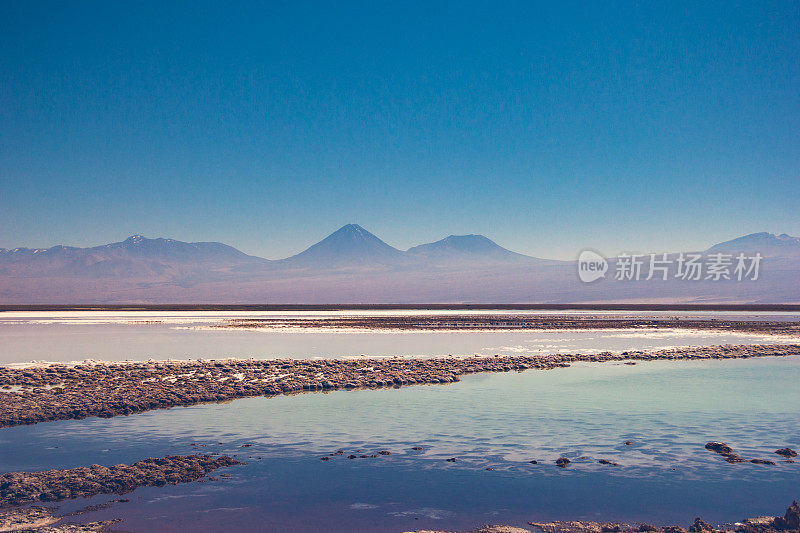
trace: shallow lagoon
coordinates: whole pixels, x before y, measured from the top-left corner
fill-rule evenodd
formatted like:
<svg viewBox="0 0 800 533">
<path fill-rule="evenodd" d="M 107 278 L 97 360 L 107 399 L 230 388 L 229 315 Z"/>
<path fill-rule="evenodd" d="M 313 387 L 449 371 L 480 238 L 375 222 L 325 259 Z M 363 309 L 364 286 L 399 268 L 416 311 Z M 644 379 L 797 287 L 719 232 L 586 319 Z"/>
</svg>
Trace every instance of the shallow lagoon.
<svg viewBox="0 0 800 533">
<path fill-rule="evenodd" d="M 612 519 L 688 525 L 698 514 L 715 523 L 782 511 L 800 492 L 800 463 L 786 463 L 772 452 L 782 446 L 800 447 L 800 359 L 794 357 L 728 361 L 657 361 L 628 366 L 620 364 L 582 364 L 563 369 L 468 376 L 458 384 L 247 399 L 114 418 L 60 421 L 0 431 L 0 469 L 5 471 L 62 468 L 95 463 L 112 464 L 174 453 L 215 452 L 237 453 L 249 464 L 228 469 L 231 479 L 167 487 L 139 489 L 130 496 L 131 502 L 80 517 L 81 521 L 123 516 L 122 528 L 136 531 L 217 530 L 223 525 L 232 530 L 287 531 L 398 531 L 427 528 L 466 528 L 489 522 L 524 525 L 527 520 L 566 519 Z M 743 457 L 775 460 L 777 465 L 729 464 L 702 447 L 709 440 L 725 440 Z M 319 461 L 320 456 L 341 448 L 344 452 L 390 450 L 392 455 L 366 459 Z M 60 504 L 63 511 L 112 499 L 107 496 Z M 562 454 L 574 460 L 568 469 L 557 469 L 552 462 Z M 618 462 L 620 467 L 598 465 L 599 457 Z"/>
</svg>

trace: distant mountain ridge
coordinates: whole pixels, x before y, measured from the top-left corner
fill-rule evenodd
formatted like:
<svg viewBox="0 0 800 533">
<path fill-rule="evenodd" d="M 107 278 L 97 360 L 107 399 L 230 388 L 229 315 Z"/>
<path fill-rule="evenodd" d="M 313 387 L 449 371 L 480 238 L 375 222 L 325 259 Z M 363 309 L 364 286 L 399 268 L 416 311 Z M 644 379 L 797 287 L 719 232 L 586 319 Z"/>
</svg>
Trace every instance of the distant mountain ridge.
<svg viewBox="0 0 800 533">
<path fill-rule="evenodd" d="M 357 224 L 347 224 L 301 252 L 292 256 L 274 261 L 247 254 L 231 246 L 218 242 L 185 242 L 167 238 L 147 238 L 140 235 L 133 235 L 122 241 L 87 248 L 59 245 L 48 248 L 28 248 L 0 249 L 0 260 L 10 261 L 39 260 L 63 258 L 93 257 L 97 260 L 130 258 L 189 263 L 253 263 L 305 267 L 354 267 L 374 264 L 383 265 L 428 262 L 446 263 L 462 261 L 469 262 L 525 263 L 530 261 L 553 262 L 559 261 L 536 258 L 514 252 L 502 247 L 483 235 L 451 235 L 435 242 L 421 244 L 404 251 L 397 249 Z M 800 238 L 783 234 L 777 235 L 761 231 L 710 246 L 704 253 L 727 252 L 760 252 L 766 255 L 800 255 Z"/>
<path fill-rule="evenodd" d="M 140 277 L 185 274 L 187 270 L 227 267 L 238 273 L 299 269 L 322 272 L 364 268 L 424 269 L 429 268 L 482 265 L 487 266 L 529 261 L 543 261 L 507 250 L 482 235 L 449 236 L 437 242 L 418 245 L 404 252 L 393 247 L 357 224 L 347 224 L 301 252 L 287 258 L 273 261 L 246 254 L 235 248 L 218 242 L 197 242 L 191 243 L 165 238 L 147 238 L 140 235 L 131 236 L 123 241 L 86 248 L 71 247 L 60 245 L 44 249 L 17 248 L 8 250 L 0 249 L 0 274 L 39 275 L 64 275 L 120 277 Z"/>
<path fill-rule="evenodd" d="M 199 242 L 191 243 L 163 238 L 148 239 L 138 234 L 119 242 L 85 248 L 60 245 L 42 249 L 21 248 L 9 249 L 0 249 L 0 253 L 7 255 L 38 257 L 54 256 L 61 254 L 94 253 L 123 253 L 142 257 L 159 258 L 169 258 L 182 261 L 192 261 L 229 258 L 245 259 L 249 258 L 260 259 L 246 254 L 230 246 L 217 242 Z"/>
<path fill-rule="evenodd" d="M 119 242 L 85 248 L 60 245 L 44 249 L 17 248 L 8 250 L 0 250 L 0 274 L 26 277 L 37 276 L 59 276 L 161 279 L 165 276 L 180 277 L 188 270 L 200 268 L 226 268 L 232 265 L 244 263 L 264 263 L 268 260 L 248 255 L 230 246 L 216 242 L 202 242 L 190 243 L 164 238 L 148 239 L 138 234 Z"/>
<path fill-rule="evenodd" d="M 784 234 L 755 233 L 710 246 L 704 253 L 760 252 L 765 258 L 758 283 L 681 282 L 673 279 L 662 283 L 614 282 L 613 273 L 597 283 L 585 284 L 578 280 L 576 262 L 539 259 L 510 251 L 481 235 L 451 235 L 437 241 L 399 250 L 358 225 L 349 223 L 296 255 L 271 262 L 217 242 L 189 242 L 135 235 L 119 242 L 86 248 L 59 245 L 43 249 L 19 248 L 0 250 L 0 304 L 22 303 L 342 303 L 473 303 L 690 302 L 765 303 L 800 302 L 800 239 Z"/>
<path fill-rule="evenodd" d="M 706 250 L 707 253 L 758 252 L 767 257 L 776 256 L 793 256 L 800 257 L 800 238 L 791 236 L 784 234 L 777 235 L 765 232 L 760 232 L 747 235 L 717 244 Z"/>
</svg>

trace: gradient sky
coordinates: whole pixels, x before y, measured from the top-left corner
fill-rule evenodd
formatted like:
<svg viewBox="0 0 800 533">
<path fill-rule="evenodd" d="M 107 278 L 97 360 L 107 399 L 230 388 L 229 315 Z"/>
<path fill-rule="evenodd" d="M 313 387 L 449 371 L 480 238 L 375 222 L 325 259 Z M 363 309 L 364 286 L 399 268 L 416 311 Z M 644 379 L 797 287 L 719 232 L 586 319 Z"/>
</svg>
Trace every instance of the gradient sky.
<svg viewBox="0 0 800 533">
<path fill-rule="evenodd" d="M 800 235 L 800 2 L 529 2 L 271 3 L 16 1 L 0 2 L 0 247 L 98 244 L 121 240 L 132 234 L 225 242 L 253 254 L 276 259 L 297 252 L 344 224 L 358 223 L 400 249 L 454 234 L 482 233 L 513 250 L 537 256 L 572 259 L 586 246 L 605 252 L 695 249 L 755 231 Z"/>
</svg>

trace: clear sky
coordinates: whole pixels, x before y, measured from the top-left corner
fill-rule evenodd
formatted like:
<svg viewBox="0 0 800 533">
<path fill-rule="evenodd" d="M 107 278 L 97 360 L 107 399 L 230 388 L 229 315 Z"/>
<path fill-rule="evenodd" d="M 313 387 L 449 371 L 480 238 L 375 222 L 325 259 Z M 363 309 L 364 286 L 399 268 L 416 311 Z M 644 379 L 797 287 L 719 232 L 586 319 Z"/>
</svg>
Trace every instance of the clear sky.
<svg viewBox="0 0 800 533">
<path fill-rule="evenodd" d="M 0 1 L 0 247 L 98 244 L 122 240 L 132 234 L 225 242 L 253 254 L 276 259 L 296 252 L 348 222 L 358 223 L 400 249 L 453 234 L 480 233 L 513 250 L 537 256 L 572 259 L 587 245 L 606 253 L 695 249 L 758 230 L 800 235 L 800 2 L 471 2 L 150 2 L 14 1 Z"/>
</svg>

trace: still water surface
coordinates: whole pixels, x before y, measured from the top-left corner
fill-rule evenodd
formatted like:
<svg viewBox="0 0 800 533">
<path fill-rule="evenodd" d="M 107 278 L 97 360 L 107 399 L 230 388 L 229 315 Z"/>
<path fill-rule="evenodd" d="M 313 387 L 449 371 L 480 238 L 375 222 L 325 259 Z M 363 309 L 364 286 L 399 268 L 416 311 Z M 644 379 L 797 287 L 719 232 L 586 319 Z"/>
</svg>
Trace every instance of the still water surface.
<svg viewBox="0 0 800 533">
<path fill-rule="evenodd" d="M 787 463 L 772 452 L 785 445 L 800 450 L 800 357 L 726 361 L 657 361 L 628 366 L 613 363 L 576 365 L 562 369 L 468 376 L 458 384 L 382 390 L 302 394 L 290 397 L 254 398 L 112 418 L 54 422 L 0 430 L 0 471 L 34 470 L 135 461 L 143 457 L 200 451 L 236 454 L 248 464 L 228 469 L 231 479 L 167 487 L 139 489 L 130 496 L 131 502 L 82 516 L 81 521 L 124 516 L 123 529 L 138 531 L 398 531 L 429 528 L 466 528 L 489 522 L 523 525 L 529 520 L 599 519 L 688 524 L 699 514 L 709 522 L 724 522 L 762 514 L 776 514 L 800 495 L 800 463 Z M 775 460 L 777 465 L 728 464 L 702 446 L 709 440 L 724 440 L 744 457 Z M 390 450 L 392 455 L 372 459 L 318 458 L 339 448 L 346 452 Z M 112 498 L 105 496 L 61 504 L 62 512 Z M 563 455 L 574 460 L 568 469 L 555 468 L 553 461 Z M 615 467 L 596 463 L 602 457 L 621 464 Z"/>
</svg>

